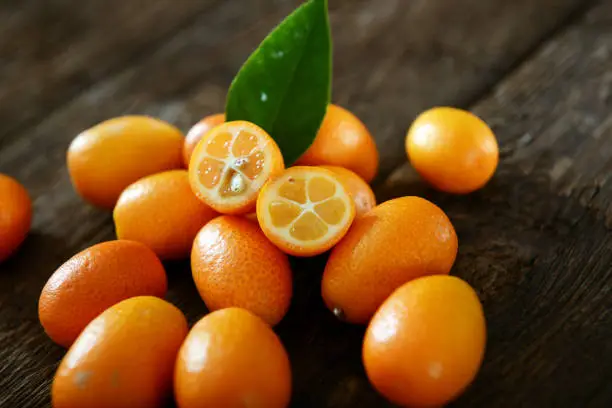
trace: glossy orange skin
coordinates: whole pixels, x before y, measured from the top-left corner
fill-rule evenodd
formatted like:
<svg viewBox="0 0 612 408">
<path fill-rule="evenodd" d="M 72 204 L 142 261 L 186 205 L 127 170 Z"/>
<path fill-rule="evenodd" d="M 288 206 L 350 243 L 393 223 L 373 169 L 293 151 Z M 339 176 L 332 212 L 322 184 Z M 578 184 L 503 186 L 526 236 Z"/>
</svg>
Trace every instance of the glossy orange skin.
<svg viewBox="0 0 612 408">
<path fill-rule="evenodd" d="M 121 194 L 113 213 L 117 236 L 118 238 L 141 242 L 151 248 L 162 260 L 184 259 L 189 257 L 194 239 L 200 229 L 218 214 L 194 195 L 190 187 L 188 174 L 187 170 L 173 170 L 146 177 L 132 184 Z"/>
<path fill-rule="evenodd" d="M 166 275 L 162 264 L 155 254 L 146 246 L 138 242 L 120 240 L 104 242 L 93 246 L 77 254 L 57 269 L 43 288 L 39 301 L 39 319 L 46 332 L 53 341 L 65 347 L 69 347 L 88 324 L 104 310 L 122 300 L 139 295 L 165 296 L 167 285 Z"/>
<path fill-rule="evenodd" d="M 333 166 L 320 166 L 332 171 L 337 175 L 340 180 L 347 188 L 355 203 L 356 217 L 362 216 L 376 206 L 376 198 L 374 193 L 371 188 L 359 175 L 352 171 L 341 167 Z"/>
<path fill-rule="evenodd" d="M 32 205 L 31 200 L 27 191 L 21 184 L 14 179 L 6 175 L 0 174 L 0 262 L 2 262 L 15 252 L 25 239 L 30 229 L 32 217 Z"/>
<path fill-rule="evenodd" d="M 434 187 L 442 191 L 459 194 L 470 193 L 484 186 L 493 176 L 497 167 L 499 159 L 499 148 L 494 134 L 485 122 L 470 112 L 454 108 L 441 107 L 429 110 L 421 114 L 412 125 L 408 132 L 406 139 L 406 150 L 411 164 L 420 175 Z"/>
<path fill-rule="evenodd" d="M 77 192 L 87 201 L 96 206 L 107 209 L 113 209 L 120 194 L 129 185 L 143 177 L 167 170 L 183 168 L 182 150 L 184 137 L 181 132 L 173 126 L 160 120 L 144 116 L 125 116 L 105 121 L 79 134 L 70 145 L 67 155 L 68 168 L 72 182 Z"/>
<path fill-rule="evenodd" d="M 336 105 L 330 104 L 323 122 L 313 143 L 297 162 L 297 164 L 314 166 L 327 165 L 343 167 L 353 171 L 369 183 L 377 174 L 379 162 L 379 154 L 374 140 L 365 125 L 353 114 L 347 110 Z"/>
<path fill-rule="evenodd" d="M 65 356 L 56 373 L 52 386 L 52 403 L 54 408 L 152 408 L 165 406 L 171 396 L 174 363 L 179 349 L 188 331 L 186 319 L 180 310 L 166 301 L 153 297 L 144 296 L 127 299 L 109 308 L 88 325 Z"/>
<path fill-rule="evenodd" d="M 277 336 L 265 322 L 250 312 L 239 308 L 229 308 L 216 311 L 204 317 L 192 328 L 179 352 L 174 377 L 176 402 L 179 408 L 205 408 L 212 407 L 235 408 L 247 407 L 268 408 L 282 408 L 288 406 L 291 394 L 291 370 L 287 353 Z"/>
<path fill-rule="evenodd" d="M 474 290 L 465 282 L 453 276 L 438 275 L 420 278 L 407 283 L 395 291 L 383 304 L 373 318 L 366 332 L 363 347 L 363 359 L 368 378 L 379 392 L 394 403 L 404 406 L 425 407 L 439 407 L 453 400 L 473 381 L 483 360 L 486 340 L 486 325 L 482 307 Z"/>
<path fill-rule="evenodd" d="M 257 315 L 271 325 L 277 324 L 285 315 L 289 307 L 292 294 L 292 274 L 287 256 L 272 244 L 265 236 L 257 224 L 243 217 L 235 216 L 221 216 L 210 222 L 199 232 L 194 242 L 191 260 L 193 278 L 203 300 L 211 311 L 229 307 L 242 307 Z"/>
<path fill-rule="evenodd" d="M 225 122 L 225 114 L 221 113 L 207 116 L 192 127 L 187 134 L 184 141 L 183 150 L 183 158 L 185 167 L 189 167 L 191 156 L 195 147 L 204 135 L 213 128 Z"/>
<path fill-rule="evenodd" d="M 366 324 L 385 299 L 397 288 L 406 282 L 425 275 L 448 274 L 455 261 L 458 245 L 456 233 L 450 221 L 444 212 L 430 201 L 417 197 L 403 197 L 388 201 L 376 207 L 365 215 L 355 220 L 347 235 L 332 251 L 324 272 L 322 282 L 322 295 L 327 307 L 342 319 L 352 323 Z"/>
</svg>

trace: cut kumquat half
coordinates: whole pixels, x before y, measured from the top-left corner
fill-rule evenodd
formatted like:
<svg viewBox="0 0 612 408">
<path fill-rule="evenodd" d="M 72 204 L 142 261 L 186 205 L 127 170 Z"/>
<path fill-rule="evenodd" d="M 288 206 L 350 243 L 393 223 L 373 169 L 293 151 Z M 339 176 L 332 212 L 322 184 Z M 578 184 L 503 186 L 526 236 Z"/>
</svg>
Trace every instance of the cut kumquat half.
<svg viewBox="0 0 612 408">
<path fill-rule="evenodd" d="M 205 134 L 195 148 L 189 164 L 189 178 L 192 189 L 198 198 L 220 213 L 231 214 L 244 214 L 254 210 L 259 191 L 270 177 L 280 174 L 284 169 L 284 162 L 280 149 L 273 139 L 261 128 L 254 124 L 244 121 L 231 121 L 215 127 Z"/>
<path fill-rule="evenodd" d="M 280 175 L 270 180 L 261 191 L 257 200 L 257 217 L 263 232 L 269 240 L 286 253 L 297 256 L 312 256 L 320 254 L 332 248 L 347 232 L 355 216 L 355 208 L 352 198 L 342 183 L 332 171 L 318 167 L 297 166 L 288 169 Z"/>
</svg>

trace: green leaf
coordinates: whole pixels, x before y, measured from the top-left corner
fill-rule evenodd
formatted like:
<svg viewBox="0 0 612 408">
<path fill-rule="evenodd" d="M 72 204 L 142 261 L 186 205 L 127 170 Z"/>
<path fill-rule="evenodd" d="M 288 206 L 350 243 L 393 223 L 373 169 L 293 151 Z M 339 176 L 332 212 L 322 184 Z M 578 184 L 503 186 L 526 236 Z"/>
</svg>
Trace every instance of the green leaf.
<svg viewBox="0 0 612 408">
<path fill-rule="evenodd" d="M 311 145 L 323 120 L 331 95 L 331 37 L 328 14 L 327 0 L 310 0 L 299 7 L 268 35 L 243 66 L 230 87 L 227 99 L 226 112 L 227 120 L 245 120 L 255 123 L 267 131 L 280 147 L 287 167 L 295 162 Z"/>
</svg>

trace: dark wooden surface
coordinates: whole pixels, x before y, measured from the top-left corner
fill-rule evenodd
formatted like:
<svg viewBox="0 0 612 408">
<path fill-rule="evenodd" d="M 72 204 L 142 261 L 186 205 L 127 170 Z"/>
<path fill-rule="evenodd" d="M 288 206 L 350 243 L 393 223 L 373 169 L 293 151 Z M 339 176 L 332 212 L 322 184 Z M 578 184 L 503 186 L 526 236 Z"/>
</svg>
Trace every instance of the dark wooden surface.
<svg viewBox="0 0 612 408">
<path fill-rule="evenodd" d="M 454 404 L 458 406 L 585 407 L 612 407 L 612 195 L 612 1 L 565 0 L 329 0 L 335 45 L 334 100 L 356 112 L 372 129 L 381 151 L 381 175 L 375 184 L 379 199 L 416 194 L 434 200 L 449 214 L 460 236 L 459 258 L 453 272 L 473 283 L 485 305 L 490 339 L 484 365 L 474 385 Z M 71 189 L 64 162 L 67 145 L 78 132 L 103 119 L 129 112 L 157 115 L 186 129 L 203 115 L 222 109 L 226 88 L 239 66 L 270 28 L 300 2 L 296 0 L 156 1 L 131 0 L 78 2 L 74 0 L 23 1 L 6 0 L 0 3 L 0 171 L 14 176 L 24 183 L 34 198 L 35 216 L 32 232 L 16 256 L 0 266 L 0 407 L 48 407 L 48 387 L 63 351 L 46 339 L 36 316 L 38 294 L 50 274 L 73 253 L 96 242 L 114 238 L 110 214 L 86 206 Z M 294 262 L 296 289 L 291 311 L 277 329 L 290 354 L 294 376 L 294 407 L 379 407 L 388 405 L 370 387 L 361 367 L 360 350 L 363 328 L 338 323 L 323 306 L 319 295 L 322 258 Z M 430 191 L 406 165 L 402 144 L 406 129 L 418 111 L 440 103 L 471 107 L 491 124 L 499 137 L 503 157 L 495 180 L 482 191 L 462 198 Z M 192 323 L 207 312 L 191 281 L 188 262 L 168 264 L 171 288 L 168 298 L 184 310 Z"/>
</svg>

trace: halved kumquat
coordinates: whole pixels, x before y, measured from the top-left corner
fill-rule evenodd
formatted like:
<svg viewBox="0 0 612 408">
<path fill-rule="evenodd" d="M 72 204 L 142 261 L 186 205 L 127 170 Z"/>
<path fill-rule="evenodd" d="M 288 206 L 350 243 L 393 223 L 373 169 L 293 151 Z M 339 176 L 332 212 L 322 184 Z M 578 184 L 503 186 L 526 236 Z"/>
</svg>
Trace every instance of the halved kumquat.
<svg viewBox="0 0 612 408">
<path fill-rule="evenodd" d="M 264 234 L 277 246 L 286 253 L 297 256 L 312 256 L 320 254 L 330 249 L 346 234 L 355 216 L 355 208 L 352 198 L 344 185 L 332 171 L 317 167 L 297 166 L 286 170 L 283 174 L 269 181 L 261 191 L 257 201 L 257 217 Z"/>
<path fill-rule="evenodd" d="M 189 176 L 191 187 L 198 198 L 220 213 L 231 214 L 244 214 L 250 212 L 254 209 L 259 191 L 269 178 L 279 174 L 284 170 L 284 162 L 280 149 L 272 138 L 261 128 L 254 124 L 244 121 L 234 121 L 225 123 L 214 128 L 203 136 L 193 152 L 189 167 Z"/>
</svg>

